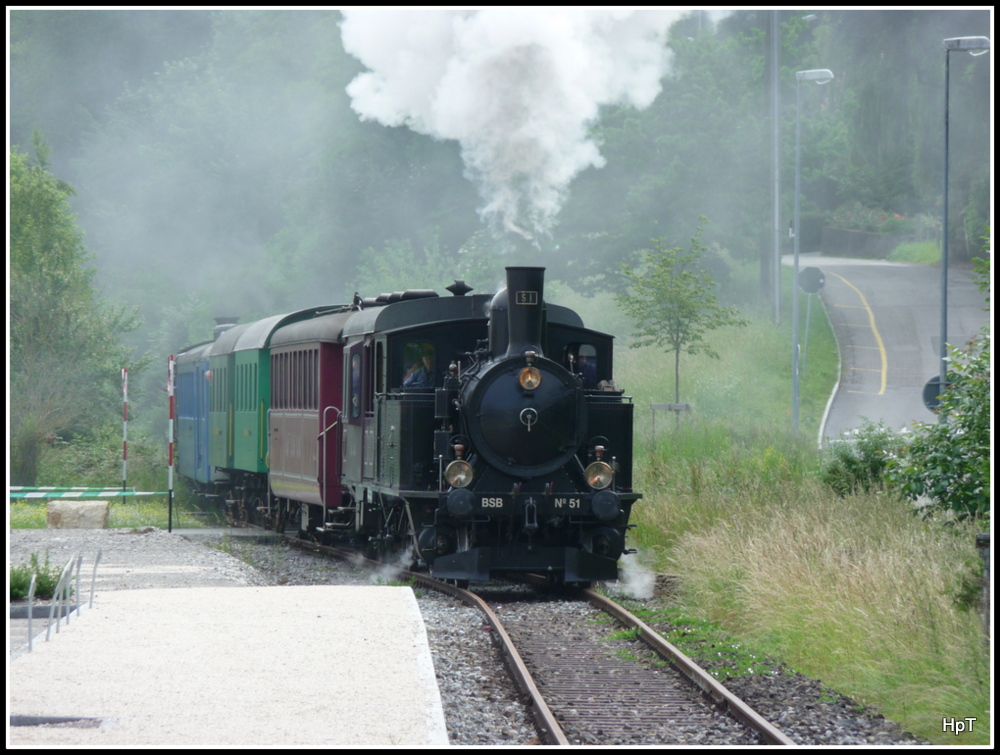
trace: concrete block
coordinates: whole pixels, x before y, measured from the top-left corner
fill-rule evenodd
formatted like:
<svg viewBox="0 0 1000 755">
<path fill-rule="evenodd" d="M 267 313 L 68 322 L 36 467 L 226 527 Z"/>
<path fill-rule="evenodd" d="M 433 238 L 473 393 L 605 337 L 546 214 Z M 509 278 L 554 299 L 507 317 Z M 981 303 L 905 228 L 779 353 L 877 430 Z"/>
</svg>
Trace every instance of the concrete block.
<svg viewBox="0 0 1000 755">
<path fill-rule="evenodd" d="M 108 529 L 109 515 L 109 501 L 100 501 L 59 500 L 47 502 L 47 527 L 53 529 Z"/>
</svg>

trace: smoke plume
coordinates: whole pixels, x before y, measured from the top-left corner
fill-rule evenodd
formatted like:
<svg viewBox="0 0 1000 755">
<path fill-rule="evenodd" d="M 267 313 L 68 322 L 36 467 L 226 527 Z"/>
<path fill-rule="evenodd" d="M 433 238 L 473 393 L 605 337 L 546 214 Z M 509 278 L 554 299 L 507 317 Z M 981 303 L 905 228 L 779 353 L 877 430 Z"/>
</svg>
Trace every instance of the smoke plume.
<svg viewBox="0 0 1000 755">
<path fill-rule="evenodd" d="M 587 128 L 596 122 L 601 105 L 625 104 L 644 109 L 656 98 L 668 59 L 664 43 L 669 24 L 681 16 L 684 9 L 656 10 L 530 9 L 436 10 L 394 8 L 345 10 L 341 31 L 345 49 L 370 70 L 355 77 L 347 89 L 357 114 L 389 126 L 405 126 L 438 139 L 456 139 L 460 144 L 467 175 L 478 187 L 484 203 L 480 211 L 484 219 L 527 238 L 549 232 L 573 177 L 588 167 L 602 168 L 605 161 Z"/>
</svg>

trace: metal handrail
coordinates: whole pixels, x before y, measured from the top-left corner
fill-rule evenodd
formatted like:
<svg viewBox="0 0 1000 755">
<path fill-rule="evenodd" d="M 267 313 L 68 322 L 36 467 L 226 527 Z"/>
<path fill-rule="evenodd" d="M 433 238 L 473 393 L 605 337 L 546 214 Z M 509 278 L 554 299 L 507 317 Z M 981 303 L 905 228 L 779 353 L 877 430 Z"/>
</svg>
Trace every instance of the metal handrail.
<svg viewBox="0 0 1000 755">
<path fill-rule="evenodd" d="M 30 653 L 33 649 L 33 601 L 36 588 L 37 577 L 36 573 L 32 573 L 28 595 L 28 647 Z"/>
<path fill-rule="evenodd" d="M 82 612 L 81 578 L 83 559 L 82 553 L 68 560 L 62 570 L 54 592 L 46 627 L 46 641 L 50 641 L 52 621 L 56 621 L 56 634 L 60 632 L 62 616 L 65 612 L 67 627 L 70 623 L 72 611 Z M 33 652 L 34 628 L 33 624 L 34 602 L 37 585 L 37 574 L 32 574 L 29 586 L 27 611 L 28 617 L 28 651 Z M 103 554 L 103 549 L 99 549 L 96 556 L 93 570 L 89 608 L 92 608 L 96 586 L 97 569 Z M 78 603 L 74 610 L 71 600 L 74 561 L 76 566 L 76 592 Z"/>
<path fill-rule="evenodd" d="M 329 482 L 327 474 L 327 433 L 340 424 L 339 423 L 343 412 L 335 406 L 330 405 L 323 408 L 322 419 L 323 428 L 317 439 L 321 441 L 321 448 L 322 460 L 321 464 L 322 474 L 322 481 L 319 485 L 319 494 L 322 514 L 320 527 L 325 528 L 327 515 L 326 511 L 327 503 L 325 492 L 326 493 Z M 328 424 L 327 415 L 331 409 L 337 412 L 337 415 L 333 422 Z"/>
<path fill-rule="evenodd" d="M 88 608 L 93 608 L 93 603 L 96 580 L 97 568 L 104 550 L 99 548 L 95 561 L 92 579 L 91 594 Z"/>
<path fill-rule="evenodd" d="M 74 559 L 71 557 L 62 570 L 54 592 L 53 599 L 50 609 L 50 613 L 46 631 L 46 641 L 50 640 L 51 626 L 53 617 L 56 617 L 56 634 L 60 632 L 62 604 L 62 598 L 67 576 L 72 574 L 71 570 Z"/>
</svg>

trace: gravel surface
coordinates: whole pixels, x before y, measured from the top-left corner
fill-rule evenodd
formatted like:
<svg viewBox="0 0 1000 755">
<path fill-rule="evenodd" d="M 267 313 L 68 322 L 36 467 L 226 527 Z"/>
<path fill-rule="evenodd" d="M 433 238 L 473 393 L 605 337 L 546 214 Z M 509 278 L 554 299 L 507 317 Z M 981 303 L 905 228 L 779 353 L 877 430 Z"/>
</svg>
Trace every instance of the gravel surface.
<svg viewBox="0 0 1000 755">
<path fill-rule="evenodd" d="M 384 584 L 395 578 L 390 569 L 376 575 L 343 563 L 327 561 L 286 546 L 263 544 L 239 537 L 214 537 L 214 547 L 206 547 L 207 533 L 191 535 L 148 528 L 140 531 L 110 530 L 15 530 L 10 533 L 10 564 L 26 563 L 33 551 L 43 559 L 48 548 L 51 562 L 61 567 L 70 556 L 84 554 L 83 577 L 89 577 L 98 548 L 104 549 L 97 575 L 98 590 L 227 585 Z M 514 745 L 539 744 L 541 740 L 509 675 L 485 622 L 476 611 L 445 596 L 417 588 L 416 593 L 423 616 L 434 661 L 451 745 Z M 728 687 L 800 745 L 912 745 L 923 743 L 843 696 L 832 693 L 821 682 L 804 677 L 776 664 L 776 673 L 726 681 Z M 11 628 L 11 651 L 18 642 Z"/>
</svg>

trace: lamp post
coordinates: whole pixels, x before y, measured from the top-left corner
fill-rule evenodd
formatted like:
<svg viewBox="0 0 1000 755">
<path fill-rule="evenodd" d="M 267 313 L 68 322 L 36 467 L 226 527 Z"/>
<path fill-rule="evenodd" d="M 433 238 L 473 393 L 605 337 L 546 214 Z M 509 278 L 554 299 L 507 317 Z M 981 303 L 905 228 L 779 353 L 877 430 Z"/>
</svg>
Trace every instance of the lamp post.
<svg viewBox="0 0 1000 755">
<path fill-rule="evenodd" d="M 949 165 L 949 111 L 950 51 L 963 51 L 975 55 L 981 55 L 990 50 L 990 38 L 978 36 L 943 39 L 946 55 L 944 117 L 944 155 L 943 208 L 941 262 L 941 316 L 940 371 L 938 385 L 939 395 L 944 393 L 947 383 L 947 296 L 948 274 L 948 187 Z M 939 422 L 947 421 L 943 411 L 939 416 Z"/>
<path fill-rule="evenodd" d="M 792 325 L 793 330 L 792 379 L 792 430 L 798 432 L 799 420 L 799 318 L 798 310 L 799 290 L 798 282 L 799 270 L 799 226 L 801 167 L 800 132 L 801 113 L 800 88 L 801 81 L 813 81 L 819 84 L 825 84 L 835 77 L 829 69 L 814 69 L 796 72 L 796 123 L 794 213 L 793 263 Z"/>
</svg>

